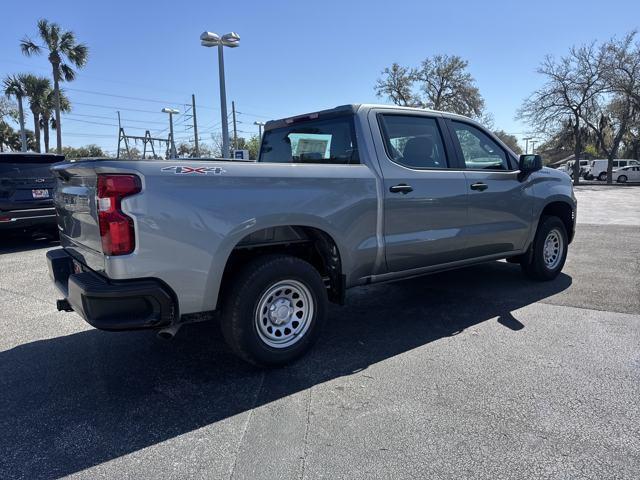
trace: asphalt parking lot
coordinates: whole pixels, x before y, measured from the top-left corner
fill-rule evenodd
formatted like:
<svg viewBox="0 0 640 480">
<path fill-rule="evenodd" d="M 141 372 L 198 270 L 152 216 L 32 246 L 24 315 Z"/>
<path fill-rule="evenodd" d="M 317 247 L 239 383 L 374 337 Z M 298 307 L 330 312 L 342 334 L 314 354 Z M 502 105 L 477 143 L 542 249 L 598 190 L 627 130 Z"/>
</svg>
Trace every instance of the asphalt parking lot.
<svg viewBox="0 0 640 480">
<path fill-rule="evenodd" d="M 92 330 L 78 316 L 55 311 L 55 293 L 47 276 L 44 251 L 56 245 L 48 241 L 2 240 L 0 253 L 0 478 L 79 478 L 488 478 L 640 478 L 640 187 L 579 187 L 578 230 L 563 274 L 550 284 L 525 281 L 517 265 L 497 262 L 428 277 L 351 290 L 346 307 L 332 307 L 328 328 L 311 354 L 290 367 L 266 372 L 248 367 L 231 355 L 214 323 L 186 326 L 171 343 L 146 332 L 116 334 Z"/>
</svg>

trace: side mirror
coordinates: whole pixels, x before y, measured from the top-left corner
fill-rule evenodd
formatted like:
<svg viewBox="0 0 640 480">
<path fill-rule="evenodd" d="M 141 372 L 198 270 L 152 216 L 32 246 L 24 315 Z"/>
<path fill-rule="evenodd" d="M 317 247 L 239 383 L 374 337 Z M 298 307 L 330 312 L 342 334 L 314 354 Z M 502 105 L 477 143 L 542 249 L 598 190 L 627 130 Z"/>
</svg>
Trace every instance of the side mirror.
<svg viewBox="0 0 640 480">
<path fill-rule="evenodd" d="M 527 155 L 520 155 L 519 160 L 519 167 L 521 178 L 525 178 L 529 174 L 542 169 L 542 156 L 535 154 L 531 154 Z"/>
</svg>

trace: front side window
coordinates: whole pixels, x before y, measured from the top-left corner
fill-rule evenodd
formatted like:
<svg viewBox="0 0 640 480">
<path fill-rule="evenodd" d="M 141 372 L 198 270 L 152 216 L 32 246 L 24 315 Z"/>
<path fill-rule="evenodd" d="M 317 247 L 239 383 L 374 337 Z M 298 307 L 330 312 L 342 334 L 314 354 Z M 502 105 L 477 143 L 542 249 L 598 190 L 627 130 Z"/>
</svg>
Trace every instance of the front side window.
<svg viewBox="0 0 640 480">
<path fill-rule="evenodd" d="M 382 114 L 380 118 L 386 150 L 389 156 L 394 162 L 407 167 L 417 169 L 440 169 L 447 168 L 447 159 L 442 138 L 436 119 L 428 117 L 418 116 Z"/>
<path fill-rule="evenodd" d="M 471 125 L 465 123 L 453 121 L 452 125 L 461 148 L 466 168 L 471 169 L 508 170 L 510 169 L 505 151 L 492 139 L 481 130 Z"/>
<path fill-rule="evenodd" d="M 304 121 L 287 126 L 266 131 L 263 137 L 259 162 L 274 163 L 302 163 L 325 164 L 355 164 L 359 163 L 358 153 L 353 125 L 353 118 L 347 116 L 332 119 Z"/>
</svg>

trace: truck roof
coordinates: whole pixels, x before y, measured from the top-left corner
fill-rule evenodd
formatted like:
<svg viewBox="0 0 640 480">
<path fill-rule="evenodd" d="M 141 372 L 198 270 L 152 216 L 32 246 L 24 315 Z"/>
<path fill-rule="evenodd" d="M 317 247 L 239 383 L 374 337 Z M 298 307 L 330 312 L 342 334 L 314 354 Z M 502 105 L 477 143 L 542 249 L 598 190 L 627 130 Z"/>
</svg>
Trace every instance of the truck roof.
<svg viewBox="0 0 640 480">
<path fill-rule="evenodd" d="M 267 121 L 264 128 L 265 131 L 283 127 L 299 121 L 318 119 L 324 119 L 333 118 L 346 115 L 352 115 L 362 109 L 380 108 L 418 112 L 426 112 L 433 113 L 451 118 L 456 118 L 474 121 L 468 117 L 452 113 L 416 107 L 407 107 L 388 104 L 345 104 L 329 109 L 298 115 L 291 117 Z"/>
</svg>

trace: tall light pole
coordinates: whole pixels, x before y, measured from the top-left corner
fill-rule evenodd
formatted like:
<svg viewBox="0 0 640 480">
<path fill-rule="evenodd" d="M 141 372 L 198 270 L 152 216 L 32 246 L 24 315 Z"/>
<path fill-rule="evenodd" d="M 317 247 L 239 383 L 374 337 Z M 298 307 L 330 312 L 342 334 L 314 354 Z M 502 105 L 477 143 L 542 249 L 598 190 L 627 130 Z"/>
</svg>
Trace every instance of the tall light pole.
<svg viewBox="0 0 640 480">
<path fill-rule="evenodd" d="M 200 35 L 201 45 L 207 47 L 211 47 L 218 46 L 219 71 L 221 114 L 223 143 L 222 148 L 222 158 L 229 158 L 229 137 L 227 111 L 223 51 L 224 46 L 234 48 L 239 46 L 240 37 L 237 33 L 231 32 L 226 34 L 221 37 L 215 33 L 206 31 Z"/>
<path fill-rule="evenodd" d="M 169 114 L 170 132 L 171 141 L 170 142 L 170 158 L 176 158 L 177 156 L 174 137 L 173 120 L 173 114 L 179 114 L 180 112 L 175 109 L 165 107 L 161 111 Z"/>
<path fill-rule="evenodd" d="M 533 137 L 526 137 L 522 139 L 526 142 L 525 147 L 525 154 L 528 154 L 529 146 L 529 141 L 533 139 Z"/>
<path fill-rule="evenodd" d="M 259 138 L 261 141 L 262 137 L 262 130 L 265 124 L 265 122 L 256 121 L 255 120 L 254 125 L 258 126 L 259 130 Z"/>
</svg>

